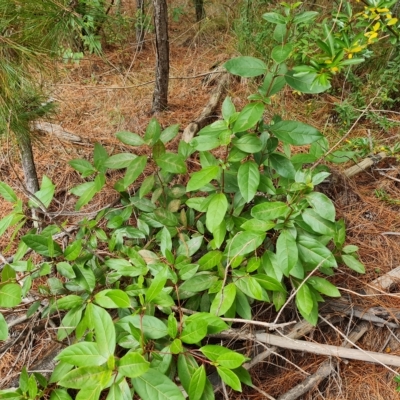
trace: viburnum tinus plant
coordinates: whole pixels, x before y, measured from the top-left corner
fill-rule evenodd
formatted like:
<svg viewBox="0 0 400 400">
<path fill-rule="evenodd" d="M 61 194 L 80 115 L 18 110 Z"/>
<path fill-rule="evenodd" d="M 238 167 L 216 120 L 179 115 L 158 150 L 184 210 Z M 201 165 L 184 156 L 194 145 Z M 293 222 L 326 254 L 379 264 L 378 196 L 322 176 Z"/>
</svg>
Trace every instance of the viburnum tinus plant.
<svg viewBox="0 0 400 400">
<path fill-rule="evenodd" d="M 339 291 L 328 279 L 340 262 L 360 273 L 365 272 L 362 263 L 356 257 L 357 246 L 345 246 L 345 226 L 343 220 L 337 220 L 334 206 L 329 198 L 314 188 L 329 176 L 326 166 L 311 167 L 327 150 L 327 141 L 318 130 L 304 123 L 275 117 L 269 120 L 263 117 L 270 98 L 288 83 L 298 90 L 312 86 L 311 77 L 290 72 L 285 63 L 291 52 L 290 47 L 279 45 L 272 51 L 270 67 L 253 57 L 239 57 L 226 63 L 227 70 L 241 76 L 265 75 L 260 89 L 239 112 L 228 96 L 222 104 L 222 119 L 202 129 L 190 143 L 180 141 L 177 150 L 167 150 L 166 145 L 177 136 L 179 127 L 175 124 L 163 130 L 155 119 L 151 120 L 143 137 L 131 132 L 117 132 L 118 139 L 132 147 L 132 151 L 111 155 L 99 144 L 95 145 L 93 163 L 79 158 L 69 163 L 87 181 L 70 190 L 77 197 L 76 210 L 82 209 L 107 183 L 107 170 L 125 170 L 124 176 L 113 185 L 121 199 L 120 204 L 101 211 L 92 219 L 83 219 L 72 241 L 63 249 L 56 239 L 65 233 L 64 227 L 47 219 L 47 211 L 56 189 L 48 177 L 43 178 L 41 189 L 30 198 L 29 207 L 37 207 L 44 216 L 41 231 L 33 229 L 22 237 L 13 260 L 3 266 L 0 287 L 0 307 L 6 310 L 18 306 L 29 294 L 34 279 L 47 277 L 47 283 L 38 285 L 39 298 L 33 298 L 27 316 L 40 312 L 42 318 L 58 316 L 61 320 L 56 339 L 69 342 L 57 357 L 58 363 L 49 380 L 38 373 L 21 372 L 19 389 L 0 392 L 3 399 L 99 399 L 102 393 L 110 400 L 132 399 L 134 392 L 143 400 L 214 399 L 214 391 L 207 374 L 216 371 L 225 384 L 240 392 L 243 384 L 252 385 L 249 373 L 242 365 L 247 359 L 244 355 L 205 339 L 228 328 L 227 319 L 237 316 L 250 320 L 253 302 L 273 303 L 278 311 L 293 297 L 299 314 L 314 325 L 318 319 L 318 303 L 326 296 L 340 297 Z M 0 234 L 15 226 L 15 232 L 27 222 L 22 202 L 8 185 L 0 182 L 0 195 L 14 205 L 14 211 L 0 221 Z M 0 340 L 8 337 L 7 323 L 0 313 Z M 307 153 L 292 154 L 292 146 L 310 145 Z M 41 262 L 34 262 L 28 249 L 44 257 Z M 139 147 L 142 155 L 137 156 L 134 151 Z M 317 81 L 312 90 L 319 88 Z"/>
</svg>

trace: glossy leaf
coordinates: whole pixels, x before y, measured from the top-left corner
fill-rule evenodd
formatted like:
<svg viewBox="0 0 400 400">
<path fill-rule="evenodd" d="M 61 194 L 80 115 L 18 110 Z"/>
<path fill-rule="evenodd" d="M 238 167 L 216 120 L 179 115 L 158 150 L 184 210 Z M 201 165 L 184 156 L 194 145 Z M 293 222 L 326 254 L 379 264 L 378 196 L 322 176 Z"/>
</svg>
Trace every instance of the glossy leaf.
<svg viewBox="0 0 400 400">
<path fill-rule="evenodd" d="M 317 214 L 326 219 L 334 223 L 336 214 L 335 212 L 335 208 L 331 200 L 327 196 L 322 193 L 318 192 L 312 192 L 306 195 L 307 201 Z"/>
<path fill-rule="evenodd" d="M 296 71 L 291 70 L 286 73 L 285 78 L 287 84 L 295 90 L 304 93 L 314 94 L 321 93 L 327 90 L 331 87 L 330 83 L 322 84 L 317 81 L 317 76 L 315 73 L 301 74 L 296 73 Z"/>
<path fill-rule="evenodd" d="M 272 50 L 271 54 L 271 58 L 277 63 L 279 64 L 285 61 L 293 50 L 293 44 L 289 43 L 287 43 L 279 46 L 275 46 Z"/>
<path fill-rule="evenodd" d="M 323 235 L 327 235 L 333 237 L 335 230 L 335 224 L 320 216 L 318 213 L 311 209 L 307 209 L 303 211 L 302 216 L 304 222 L 311 227 L 314 231 Z"/>
<path fill-rule="evenodd" d="M 195 370 L 191 378 L 188 392 L 189 398 L 191 400 L 200 400 L 202 397 L 204 391 L 206 380 L 206 374 L 205 369 L 203 364 L 202 366 L 201 366 Z"/>
<path fill-rule="evenodd" d="M 132 383 L 135 390 L 142 400 L 184 400 L 184 396 L 180 390 L 168 377 L 154 369 L 151 368 L 141 376 L 132 379 Z"/>
<path fill-rule="evenodd" d="M 251 103 L 246 105 L 239 114 L 237 118 L 233 127 L 233 133 L 242 132 L 247 130 L 255 126 L 262 116 L 264 111 L 264 105 L 261 103 Z"/>
<path fill-rule="evenodd" d="M 3 341 L 7 340 L 8 338 L 8 326 L 2 313 L 0 313 L 0 340 Z"/>
<path fill-rule="evenodd" d="M 119 360 L 118 372 L 127 377 L 131 378 L 135 378 L 142 375 L 149 370 L 150 364 L 142 355 L 136 352 L 129 352 Z"/>
<path fill-rule="evenodd" d="M 307 315 L 311 313 L 313 306 L 313 299 L 309 288 L 307 284 L 303 284 L 297 291 L 296 296 L 296 303 L 298 307 L 303 313 Z"/>
<path fill-rule="evenodd" d="M 114 354 L 116 343 L 116 335 L 113 321 L 109 313 L 102 308 L 92 304 L 89 304 L 86 312 L 90 313 L 93 320 L 95 333 L 96 337 L 96 341 L 102 354 L 107 357 Z"/>
<path fill-rule="evenodd" d="M 97 343 L 91 342 L 81 342 L 69 346 L 62 351 L 55 359 L 80 367 L 99 366 L 107 362 L 107 358 L 101 354 Z"/>
<path fill-rule="evenodd" d="M 49 242 L 49 238 L 42 235 L 29 234 L 22 237 L 23 242 L 39 254 L 46 256 L 50 256 Z M 61 247 L 55 241 L 51 240 L 52 245 L 53 257 L 58 256 L 62 254 Z"/>
<path fill-rule="evenodd" d="M 188 171 L 187 170 L 184 158 L 181 155 L 172 153 L 166 153 L 161 156 L 155 160 L 157 165 L 164 171 L 166 172 L 175 173 L 185 173 Z"/>
<path fill-rule="evenodd" d="M 236 234 L 227 246 L 225 250 L 224 254 L 231 259 L 241 255 L 245 255 L 254 251 L 262 244 L 266 235 L 264 233 L 248 231 L 241 231 Z"/>
<path fill-rule="evenodd" d="M 145 144 L 145 140 L 142 137 L 135 133 L 132 133 L 128 131 L 120 131 L 116 133 L 116 136 L 122 143 L 133 146 L 139 146 Z"/>
<path fill-rule="evenodd" d="M 242 195 L 246 202 L 250 202 L 254 197 L 257 191 L 259 185 L 260 179 L 260 173 L 257 164 L 253 161 L 247 161 L 239 167 L 238 174 L 238 183 L 240 191 Z"/>
<path fill-rule="evenodd" d="M 0 307 L 9 308 L 14 307 L 20 304 L 22 300 L 22 289 L 20 285 L 15 283 L 9 283 L 11 284 L 6 284 L 2 286 L 0 286 Z"/>
<path fill-rule="evenodd" d="M 208 230 L 213 233 L 215 229 L 219 226 L 225 217 L 226 212 L 228 208 L 228 202 L 224 193 L 217 193 L 212 199 L 209 204 L 206 215 L 206 225 Z"/>
<path fill-rule="evenodd" d="M 236 288 L 234 284 L 230 283 L 219 291 L 215 297 L 211 305 L 210 313 L 219 316 L 225 314 L 229 309 L 232 305 L 235 300 Z"/>
<path fill-rule="evenodd" d="M 255 77 L 261 75 L 265 73 L 267 69 L 267 65 L 262 61 L 256 58 L 248 56 L 243 56 L 241 57 L 233 58 L 225 63 L 224 66 L 230 74 L 238 75 L 242 77 Z"/>
<path fill-rule="evenodd" d="M 18 199 L 14 191 L 10 186 L 3 182 L 0 182 L 0 194 L 6 201 L 11 202 L 13 203 L 17 201 Z"/>
<path fill-rule="evenodd" d="M 309 237 L 303 236 L 299 236 L 297 244 L 300 258 L 304 264 L 308 264 L 312 267 L 318 266 L 328 268 L 333 267 L 337 267 L 336 261 L 333 255 L 330 250 L 318 241 Z"/>
<path fill-rule="evenodd" d="M 270 154 L 268 159 L 271 167 L 277 172 L 277 174 L 283 177 L 290 179 L 294 179 L 296 172 L 293 165 L 289 159 L 283 155 L 278 153 L 274 153 Z"/>
<path fill-rule="evenodd" d="M 144 170 L 146 166 L 147 162 L 147 157 L 145 156 L 140 156 L 131 161 L 132 162 L 128 165 L 124 178 L 124 187 L 126 188 L 136 180 Z"/>
<path fill-rule="evenodd" d="M 108 158 L 105 163 L 105 167 L 109 168 L 110 169 L 120 169 L 128 167 L 129 165 L 137 156 L 131 153 L 119 153 Z"/>
<path fill-rule="evenodd" d="M 190 191 L 195 191 L 200 189 L 203 187 L 212 180 L 216 178 L 220 170 L 221 169 L 217 166 L 211 166 L 204 168 L 201 170 L 192 174 L 187 186 L 186 190 L 189 192 Z"/>
<path fill-rule="evenodd" d="M 240 392 L 242 391 L 241 383 L 238 377 L 234 372 L 227 368 L 220 366 L 222 367 L 217 367 L 217 370 L 218 374 L 226 385 L 230 386 L 233 389 Z"/>
<path fill-rule="evenodd" d="M 318 277 L 311 276 L 307 281 L 308 285 L 309 284 L 315 289 L 319 292 L 328 296 L 333 297 L 339 297 L 341 296 L 339 291 L 336 286 L 331 283 L 325 279 Z"/>
<path fill-rule="evenodd" d="M 290 210 L 286 203 L 280 202 L 266 202 L 257 205 L 253 207 L 251 211 L 251 215 L 255 218 L 262 221 L 268 221 L 282 217 L 286 215 Z"/>
<path fill-rule="evenodd" d="M 342 255 L 343 262 L 351 269 L 357 272 L 362 274 L 365 273 L 365 268 L 363 264 L 354 257 L 351 255 Z M 1 287 L 0 289 L 0 294 L 1 292 Z"/>
<path fill-rule="evenodd" d="M 263 146 L 261 141 L 259 138 L 252 134 L 246 134 L 238 139 L 234 139 L 233 142 L 234 146 L 241 151 L 247 153 L 256 153 L 260 151 L 261 151 L 262 147 Z"/>
<path fill-rule="evenodd" d="M 280 121 L 270 126 L 269 129 L 277 138 L 286 143 L 294 145 L 301 145 L 310 144 L 320 139 L 322 135 L 317 129 L 309 125 L 296 121 Z"/>
<path fill-rule="evenodd" d="M 198 321 L 200 322 L 193 322 L 189 324 L 186 324 L 186 325 L 182 331 L 180 338 L 182 342 L 189 344 L 193 344 L 197 343 L 203 339 L 207 334 L 207 323 L 202 321 Z"/>
</svg>

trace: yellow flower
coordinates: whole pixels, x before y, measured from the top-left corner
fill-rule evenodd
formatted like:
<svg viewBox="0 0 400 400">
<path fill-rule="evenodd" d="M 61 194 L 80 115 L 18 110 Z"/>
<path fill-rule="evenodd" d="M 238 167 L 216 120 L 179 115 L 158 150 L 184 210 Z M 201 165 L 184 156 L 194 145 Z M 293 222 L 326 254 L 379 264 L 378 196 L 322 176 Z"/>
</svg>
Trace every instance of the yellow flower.
<svg viewBox="0 0 400 400">
<path fill-rule="evenodd" d="M 379 30 L 380 26 L 380 22 L 377 22 L 373 27 L 373 31 L 376 32 Z"/>
<path fill-rule="evenodd" d="M 330 68 L 330 71 L 334 73 L 338 72 L 339 70 L 339 68 L 337 67 L 334 67 Z"/>
<path fill-rule="evenodd" d="M 352 59 L 353 58 L 353 54 L 351 53 L 348 54 L 348 59 Z"/>
<path fill-rule="evenodd" d="M 377 8 L 377 10 L 379 13 L 388 12 L 389 12 L 389 9 L 387 8 Z"/>
<path fill-rule="evenodd" d="M 396 24 L 398 21 L 398 19 L 396 18 L 391 18 L 387 23 L 388 27 L 389 26 Z"/>
</svg>

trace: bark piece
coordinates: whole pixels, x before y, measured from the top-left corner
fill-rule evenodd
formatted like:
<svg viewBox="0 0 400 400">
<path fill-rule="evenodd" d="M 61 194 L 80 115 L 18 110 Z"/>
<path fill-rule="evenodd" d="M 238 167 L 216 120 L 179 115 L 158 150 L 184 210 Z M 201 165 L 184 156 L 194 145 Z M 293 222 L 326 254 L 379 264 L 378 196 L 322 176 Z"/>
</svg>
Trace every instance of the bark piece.
<svg viewBox="0 0 400 400">
<path fill-rule="evenodd" d="M 360 162 L 349 168 L 344 171 L 344 175 L 347 177 L 351 177 L 367 169 L 382 159 L 386 157 L 386 152 L 382 152 L 374 156 L 366 158 Z"/>
<path fill-rule="evenodd" d="M 80 136 L 76 135 L 64 130 L 60 125 L 44 122 L 36 121 L 32 123 L 32 130 L 34 130 L 55 136 L 61 140 L 72 142 L 84 142 Z"/>
<path fill-rule="evenodd" d="M 210 117 L 214 114 L 220 100 L 222 96 L 225 92 L 229 81 L 229 73 L 224 72 L 219 75 L 218 80 L 218 84 L 212 92 L 209 100 L 207 104 L 204 108 L 199 116 L 192 122 L 186 127 L 182 135 L 182 139 L 186 142 L 190 142 L 200 129 L 202 129 L 209 121 Z"/>
<path fill-rule="evenodd" d="M 400 266 L 394 269 L 372 281 L 370 285 L 365 288 L 364 290 L 366 294 L 376 294 L 385 290 L 389 290 L 391 286 L 395 284 L 400 282 Z M 375 285 L 376 289 L 373 288 Z"/>
</svg>

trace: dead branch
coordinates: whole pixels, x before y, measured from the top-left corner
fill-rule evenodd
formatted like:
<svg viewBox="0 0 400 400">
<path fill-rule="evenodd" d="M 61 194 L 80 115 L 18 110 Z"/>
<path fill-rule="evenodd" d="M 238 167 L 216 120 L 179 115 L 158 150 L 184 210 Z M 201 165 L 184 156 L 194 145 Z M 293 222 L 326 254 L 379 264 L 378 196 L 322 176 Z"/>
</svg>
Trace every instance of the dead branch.
<svg viewBox="0 0 400 400">
<path fill-rule="evenodd" d="M 307 352 L 320 355 L 324 355 L 339 358 L 350 359 L 400 367 L 400 357 L 396 356 L 369 351 L 350 349 L 332 345 L 309 342 L 302 340 L 297 340 L 286 337 L 282 337 L 275 335 L 266 333 L 246 334 L 238 333 L 233 330 L 220 333 L 215 336 L 228 339 L 234 338 L 242 340 L 256 340 L 266 344 L 292 350 Z"/>
<path fill-rule="evenodd" d="M 378 162 L 386 157 L 386 153 L 384 152 L 379 153 L 379 154 L 366 158 L 360 162 L 355 164 L 355 165 L 345 170 L 343 174 L 347 177 L 351 177 L 367 169 Z"/>
<path fill-rule="evenodd" d="M 75 143 L 82 143 L 85 141 L 79 136 L 71 133 L 64 130 L 60 125 L 44 122 L 34 121 L 31 126 L 32 131 L 37 131 L 56 136 L 58 139 Z"/>
<path fill-rule="evenodd" d="M 284 394 L 280 396 L 277 400 L 296 400 L 302 395 L 306 393 L 317 385 L 335 371 L 339 360 L 328 359 L 321 364 L 318 369 L 314 374 L 309 376 L 302 382 L 294 387 Z M 364 334 L 368 329 L 368 325 L 365 321 L 357 325 L 354 329 L 349 336 L 350 341 L 354 343 L 358 341 Z M 344 347 L 350 347 L 351 345 L 347 340 L 341 345 Z"/>
<path fill-rule="evenodd" d="M 186 142 L 190 142 L 190 141 L 197 133 L 201 129 L 206 125 L 209 120 L 211 115 L 213 115 L 223 94 L 225 93 L 229 80 L 229 75 L 226 71 L 218 76 L 218 84 L 214 90 L 212 91 L 211 96 L 207 104 L 202 111 L 198 117 L 185 128 L 182 135 L 182 139 Z"/>
</svg>

